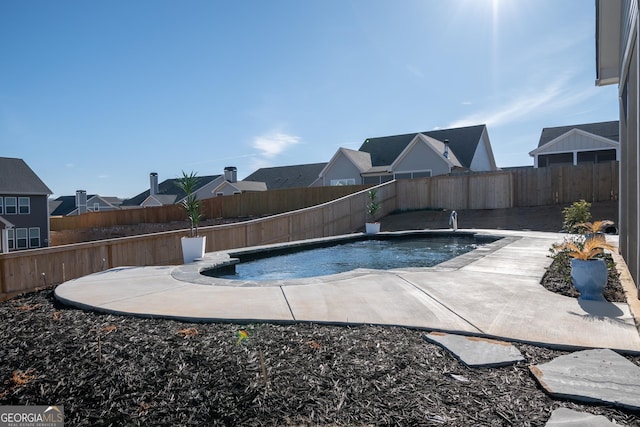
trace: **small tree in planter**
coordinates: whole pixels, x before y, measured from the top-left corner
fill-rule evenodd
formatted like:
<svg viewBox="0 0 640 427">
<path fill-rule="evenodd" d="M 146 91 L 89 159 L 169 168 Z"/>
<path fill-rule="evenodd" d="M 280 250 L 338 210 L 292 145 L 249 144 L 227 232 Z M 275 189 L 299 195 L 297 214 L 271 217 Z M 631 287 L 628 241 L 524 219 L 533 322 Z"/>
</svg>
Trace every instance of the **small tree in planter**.
<svg viewBox="0 0 640 427">
<path fill-rule="evenodd" d="M 365 230 L 366 234 L 377 234 L 380 230 L 380 223 L 375 221 L 375 216 L 380 208 L 380 204 L 377 200 L 377 189 L 371 189 L 367 192 L 367 196 L 369 201 L 366 207 L 367 216 L 367 220 L 365 224 Z"/>
<path fill-rule="evenodd" d="M 180 203 L 187 215 L 190 226 L 189 236 L 181 239 L 182 244 L 183 258 L 185 263 L 193 262 L 195 259 L 204 257 L 206 242 L 206 236 L 198 237 L 198 226 L 202 218 L 200 201 L 196 199 L 195 191 L 198 181 L 196 173 L 192 172 L 188 174 L 183 171 L 183 175 L 177 182 L 179 188 L 184 191 L 186 196 Z"/>
<path fill-rule="evenodd" d="M 605 300 L 602 293 L 607 283 L 608 275 L 608 268 L 603 257 L 605 249 L 610 250 L 616 250 L 613 246 L 607 243 L 604 235 L 599 234 L 595 234 L 588 237 L 580 236 L 571 240 L 566 240 L 561 244 L 554 245 L 553 248 L 557 253 L 563 252 L 572 258 L 571 263 L 571 278 L 573 286 L 580 292 L 580 299 L 604 301 Z"/>
</svg>

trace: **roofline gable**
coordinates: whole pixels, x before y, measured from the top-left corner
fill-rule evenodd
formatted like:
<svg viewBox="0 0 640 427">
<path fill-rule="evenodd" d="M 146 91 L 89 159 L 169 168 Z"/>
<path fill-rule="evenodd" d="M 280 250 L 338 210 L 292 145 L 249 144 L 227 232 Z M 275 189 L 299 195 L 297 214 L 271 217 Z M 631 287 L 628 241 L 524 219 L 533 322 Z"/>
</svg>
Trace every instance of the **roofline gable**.
<svg viewBox="0 0 640 427">
<path fill-rule="evenodd" d="M 318 177 L 323 177 L 326 175 L 327 171 L 331 169 L 336 162 L 340 155 L 344 155 L 361 173 L 367 171 L 359 167 L 359 165 L 354 161 L 353 157 L 349 155 L 349 151 L 360 153 L 369 157 L 370 161 L 370 153 L 365 152 L 356 150 L 352 150 L 344 148 L 345 147 L 340 147 L 332 157 L 330 161 L 326 165 L 320 172 Z"/>
<path fill-rule="evenodd" d="M 430 140 L 438 141 L 433 138 L 420 133 L 413 138 L 413 139 L 398 156 L 391 165 L 390 164 L 387 170 L 389 172 L 394 172 L 397 166 L 409 153 L 418 143 L 423 143 L 430 148 L 433 152 L 437 154 L 440 159 L 447 164 L 450 169 L 456 166 L 460 166 L 460 163 L 450 148 L 449 151 L 449 155 L 454 157 L 458 164 L 453 163 L 450 158 L 444 157 L 443 153 L 440 153 L 435 146 Z M 444 144 L 443 141 L 439 143 Z"/>
<path fill-rule="evenodd" d="M 613 148 L 620 148 L 620 143 L 611 139 L 576 128 L 570 130 L 543 145 L 538 147 L 530 152 L 528 154 L 532 157 L 543 152 L 549 151 L 549 147 L 550 148 L 559 143 L 570 136 L 576 134 L 584 136 L 591 139 L 602 143 Z M 564 152 L 565 150 L 561 150 Z"/>
</svg>

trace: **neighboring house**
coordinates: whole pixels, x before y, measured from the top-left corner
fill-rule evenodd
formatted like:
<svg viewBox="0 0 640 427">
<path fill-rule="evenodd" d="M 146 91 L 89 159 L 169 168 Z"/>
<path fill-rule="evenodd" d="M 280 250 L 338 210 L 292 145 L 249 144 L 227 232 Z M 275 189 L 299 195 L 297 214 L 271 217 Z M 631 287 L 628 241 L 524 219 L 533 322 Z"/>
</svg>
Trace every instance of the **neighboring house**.
<svg viewBox="0 0 640 427">
<path fill-rule="evenodd" d="M 52 192 L 22 159 L 0 157 L 0 252 L 44 247 L 48 246 L 50 237 L 48 199 Z"/>
<path fill-rule="evenodd" d="M 264 183 L 243 181 L 237 181 L 237 171 L 235 167 L 226 167 L 223 175 L 198 176 L 194 194 L 198 200 L 201 200 L 223 195 L 240 193 L 250 191 L 266 191 L 267 187 Z M 121 208 L 142 207 L 161 206 L 179 203 L 187 196 L 180 188 L 179 184 L 180 178 L 169 179 L 158 184 L 158 174 L 153 171 L 150 175 L 150 188 L 132 198 L 123 201 Z"/>
<path fill-rule="evenodd" d="M 82 213 L 91 212 L 109 211 L 119 209 L 123 201 L 122 199 L 115 197 L 108 197 L 96 195 L 87 195 L 85 190 L 77 190 L 75 196 L 61 196 L 55 199 L 49 201 L 49 211 L 51 216 L 64 216 L 77 215 Z"/>
<path fill-rule="evenodd" d="M 302 188 L 311 186 L 317 180 L 320 173 L 328 163 L 314 163 L 312 164 L 306 164 L 265 168 L 261 168 L 245 178 L 246 181 L 251 181 L 264 182 L 269 190 L 289 188 Z"/>
<path fill-rule="evenodd" d="M 637 1 L 605 0 L 596 0 L 596 69 L 597 73 L 596 84 L 600 86 L 613 84 L 617 84 L 620 109 L 620 169 L 619 210 L 619 247 L 640 294 L 640 191 L 639 187 L 640 139 L 640 130 L 638 121 L 640 80 L 638 71 L 639 55 L 639 22 L 638 5 Z"/>
<path fill-rule="evenodd" d="M 619 121 L 602 122 L 549 128 L 543 128 L 537 148 L 528 154 L 534 158 L 534 167 L 547 167 L 552 165 L 565 164 L 597 163 L 620 160 Z"/>
<path fill-rule="evenodd" d="M 226 180 L 212 191 L 215 196 L 220 196 L 244 193 L 248 192 L 252 192 L 267 191 L 267 186 L 264 182 L 240 181 L 230 181 Z"/>
<path fill-rule="evenodd" d="M 179 180 L 178 178 L 164 180 L 160 184 L 158 181 L 158 173 L 152 172 L 149 177 L 150 181 L 149 189 L 129 199 L 123 200 L 121 208 L 140 207 L 147 207 L 169 205 L 178 203 L 187 196 L 180 188 L 178 184 Z M 223 175 L 213 175 L 211 176 L 198 176 L 198 181 L 195 192 L 197 198 L 200 199 L 211 197 L 211 192 L 224 181 Z"/>
<path fill-rule="evenodd" d="M 468 127 L 438 130 L 367 139 L 357 151 L 344 148 L 340 148 L 321 172 L 313 186 L 322 186 L 356 184 L 378 184 L 395 179 L 408 179 L 433 176 L 467 171 L 478 172 L 494 171 L 498 169 L 492 151 L 486 125 L 477 125 Z"/>
</svg>

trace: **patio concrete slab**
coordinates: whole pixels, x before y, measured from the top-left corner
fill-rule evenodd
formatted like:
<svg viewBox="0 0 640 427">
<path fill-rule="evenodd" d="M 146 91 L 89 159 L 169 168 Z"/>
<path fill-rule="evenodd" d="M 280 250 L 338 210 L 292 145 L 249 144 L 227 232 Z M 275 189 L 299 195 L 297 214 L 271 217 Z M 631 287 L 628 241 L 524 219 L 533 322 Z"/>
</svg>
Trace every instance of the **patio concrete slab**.
<svg viewBox="0 0 640 427">
<path fill-rule="evenodd" d="M 405 281 L 397 275 L 385 272 L 362 274 L 346 279 L 317 284 L 290 286 L 283 286 L 282 288 L 296 320 L 340 323 L 381 324 L 440 329 L 473 333 L 481 332 L 450 310 L 444 307 L 426 294 Z"/>
<path fill-rule="evenodd" d="M 582 401 L 612 404 L 634 410 L 640 410 L 640 368 L 625 358 L 610 349 L 595 349 L 576 352 L 558 357 L 548 363 L 530 366 L 530 369 L 542 387 L 552 396 Z"/>
<path fill-rule="evenodd" d="M 487 336 L 521 340 L 526 336 L 526 341 L 536 344 L 549 344 L 561 347 L 602 347 L 634 351 L 640 348 L 640 337 L 633 318 L 627 305 L 602 302 L 596 304 L 562 296 L 548 291 L 539 285 L 540 278 L 513 275 L 506 271 L 502 274 L 492 273 L 478 273 L 465 268 L 455 272 L 403 272 L 402 277 L 422 290 L 439 303 L 453 311 Z"/>
<path fill-rule="evenodd" d="M 478 337 L 473 337 L 437 332 L 432 332 L 424 336 L 426 341 L 439 345 L 451 352 L 456 358 L 469 367 L 497 367 L 510 365 L 525 360 L 525 359 L 517 348 L 507 342 Z"/>
<path fill-rule="evenodd" d="M 604 416 L 580 412 L 566 408 L 558 408 L 553 411 L 551 416 L 545 425 L 545 427 L 598 427 L 621 426 L 612 422 Z"/>
</svg>

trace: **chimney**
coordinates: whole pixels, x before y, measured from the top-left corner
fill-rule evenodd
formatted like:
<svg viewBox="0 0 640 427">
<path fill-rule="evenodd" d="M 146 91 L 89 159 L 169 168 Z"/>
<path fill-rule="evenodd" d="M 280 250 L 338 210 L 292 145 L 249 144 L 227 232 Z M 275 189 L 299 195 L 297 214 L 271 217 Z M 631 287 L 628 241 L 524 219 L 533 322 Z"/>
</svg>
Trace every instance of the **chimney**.
<svg viewBox="0 0 640 427">
<path fill-rule="evenodd" d="M 224 174 L 225 180 L 231 183 L 233 183 L 237 182 L 237 168 L 233 166 L 229 166 L 224 168 Z"/>
<path fill-rule="evenodd" d="M 446 139 L 444 141 L 444 152 L 443 154 L 445 158 L 448 158 L 449 156 L 449 141 L 450 140 Z"/>
<path fill-rule="evenodd" d="M 87 211 L 87 195 L 85 190 L 77 190 L 76 193 L 76 207 L 78 211 L 78 214 L 86 213 Z"/>
<path fill-rule="evenodd" d="M 150 195 L 157 195 L 159 191 L 158 184 L 158 174 L 155 172 L 151 172 L 150 175 Z"/>
</svg>

